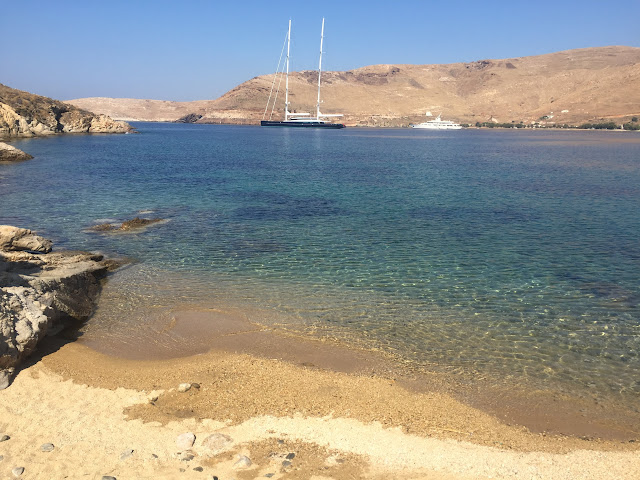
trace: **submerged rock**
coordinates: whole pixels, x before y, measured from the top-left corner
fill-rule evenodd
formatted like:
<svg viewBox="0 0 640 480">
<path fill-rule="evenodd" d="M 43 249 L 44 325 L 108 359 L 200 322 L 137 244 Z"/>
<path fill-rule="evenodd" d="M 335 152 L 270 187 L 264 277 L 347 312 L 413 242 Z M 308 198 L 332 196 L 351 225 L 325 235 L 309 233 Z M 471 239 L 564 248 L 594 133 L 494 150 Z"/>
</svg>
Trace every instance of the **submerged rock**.
<svg viewBox="0 0 640 480">
<path fill-rule="evenodd" d="M 28 160 L 34 157 L 12 146 L 2 142 L 0 142 L 0 162 L 5 161 L 19 161 Z"/>
<path fill-rule="evenodd" d="M 160 219 L 146 219 L 138 217 L 134 217 L 136 218 L 123 222 L 120 226 L 108 223 L 102 224 L 97 225 L 90 228 L 90 230 L 101 232 L 123 232 L 134 231 L 139 230 L 149 225 L 163 221 Z"/>
<path fill-rule="evenodd" d="M 0 389 L 6 388 L 10 383 L 17 366 L 32 353 L 49 331 L 62 325 L 85 320 L 93 311 L 100 289 L 100 280 L 108 271 L 110 264 L 104 261 L 102 256 L 83 252 L 51 252 L 51 242 L 28 230 L 9 226 L 0 226 Z"/>
</svg>

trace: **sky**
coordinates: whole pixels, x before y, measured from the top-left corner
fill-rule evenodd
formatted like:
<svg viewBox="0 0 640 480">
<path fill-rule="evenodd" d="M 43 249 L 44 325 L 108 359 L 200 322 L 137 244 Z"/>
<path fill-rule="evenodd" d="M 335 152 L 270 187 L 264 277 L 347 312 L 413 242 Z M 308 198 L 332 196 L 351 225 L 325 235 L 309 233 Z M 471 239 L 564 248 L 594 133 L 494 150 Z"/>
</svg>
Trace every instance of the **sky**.
<svg viewBox="0 0 640 480">
<path fill-rule="evenodd" d="M 0 30 L 3 40 L 0 50 L 0 84 L 61 100 L 88 97 L 143 98 L 180 101 L 215 99 L 246 80 L 275 71 L 287 29 L 288 19 L 292 19 L 291 71 L 317 69 L 321 23 L 325 17 L 323 70 L 348 70 L 375 64 L 442 64 L 537 55 L 570 49 L 614 45 L 640 47 L 640 0 L 554 0 L 437 1 L 433 0 L 325 0 L 253 1 L 156 0 L 66 1 L 0 0 Z"/>
</svg>

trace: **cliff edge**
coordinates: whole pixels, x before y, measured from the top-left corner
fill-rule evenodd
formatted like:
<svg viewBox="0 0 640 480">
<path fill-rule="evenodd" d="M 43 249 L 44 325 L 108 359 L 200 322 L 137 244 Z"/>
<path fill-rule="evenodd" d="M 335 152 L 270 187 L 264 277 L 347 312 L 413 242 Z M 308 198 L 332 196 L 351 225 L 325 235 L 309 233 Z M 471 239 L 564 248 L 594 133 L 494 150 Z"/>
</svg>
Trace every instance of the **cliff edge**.
<svg viewBox="0 0 640 480">
<path fill-rule="evenodd" d="M 10 384 L 16 369 L 36 348 L 39 342 L 47 335 L 61 330 L 68 322 L 85 320 L 92 312 L 100 291 L 100 280 L 107 272 L 109 265 L 101 256 L 82 252 L 51 252 L 52 242 L 35 234 L 30 230 L 0 224 L 0 391 Z"/>
</svg>

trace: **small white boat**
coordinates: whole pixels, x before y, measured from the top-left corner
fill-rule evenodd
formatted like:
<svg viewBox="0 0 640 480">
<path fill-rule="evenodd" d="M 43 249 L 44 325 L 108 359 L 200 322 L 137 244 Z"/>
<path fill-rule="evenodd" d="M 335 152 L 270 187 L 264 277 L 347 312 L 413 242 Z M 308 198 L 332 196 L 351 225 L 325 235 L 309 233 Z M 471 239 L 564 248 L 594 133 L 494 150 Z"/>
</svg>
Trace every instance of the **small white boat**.
<svg viewBox="0 0 640 480">
<path fill-rule="evenodd" d="M 418 124 L 411 124 L 410 126 L 413 128 L 427 129 L 442 130 L 448 130 L 461 129 L 462 127 L 461 125 L 451 121 L 442 120 L 440 114 L 433 120 L 432 120 Z"/>
</svg>

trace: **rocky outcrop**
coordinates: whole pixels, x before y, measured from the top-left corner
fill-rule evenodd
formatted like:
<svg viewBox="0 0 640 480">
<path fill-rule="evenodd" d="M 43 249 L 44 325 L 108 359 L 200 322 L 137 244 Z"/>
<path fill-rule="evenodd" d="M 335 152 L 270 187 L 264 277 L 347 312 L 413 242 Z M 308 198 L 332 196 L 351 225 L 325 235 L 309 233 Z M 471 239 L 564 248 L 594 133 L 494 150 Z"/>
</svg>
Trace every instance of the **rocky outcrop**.
<svg viewBox="0 0 640 480">
<path fill-rule="evenodd" d="M 0 162 L 7 161 L 21 161 L 31 159 L 34 157 L 12 146 L 2 142 L 0 142 Z"/>
<path fill-rule="evenodd" d="M 10 88 L 0 83 L 0 137 L 49 135 L 60 133 L 126 133 L 133 130 L 127 122 L 116 121 L 105 115 L 96 115 L 92 113 L 62 102 Z"/>
<path fill-rule="evenodd" d="M 194 113 L 190 113 L 176 120 L 175 119 L 175 123 L 195 123 L 203 117 L 203 115 L 198 114 Z"/>
<path fill-rule="evenodd" d="M 100 291 L 100 280 L 107 272 L 109 265 L 102 256 L 81 252 L 51 252 L 51 242 L 28 230 L 9 226 L 0 226 L 0 389 L 6 388 L 10 383 L 17 366 L 36 349 L 37 345 L 46 335 L 61 330 L 67 323 L 85 320 L 91 314 Z"/>
</svg>

